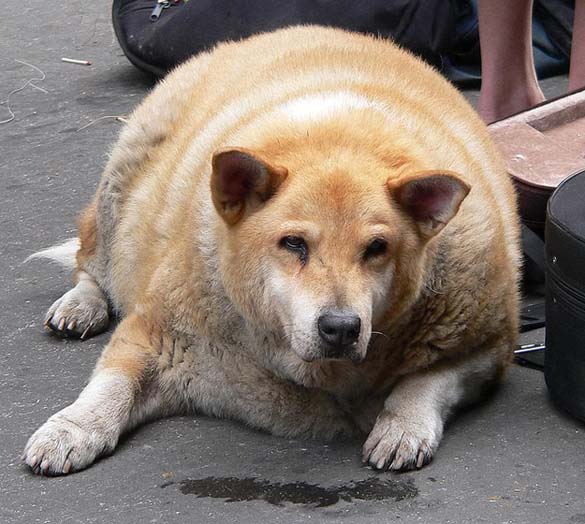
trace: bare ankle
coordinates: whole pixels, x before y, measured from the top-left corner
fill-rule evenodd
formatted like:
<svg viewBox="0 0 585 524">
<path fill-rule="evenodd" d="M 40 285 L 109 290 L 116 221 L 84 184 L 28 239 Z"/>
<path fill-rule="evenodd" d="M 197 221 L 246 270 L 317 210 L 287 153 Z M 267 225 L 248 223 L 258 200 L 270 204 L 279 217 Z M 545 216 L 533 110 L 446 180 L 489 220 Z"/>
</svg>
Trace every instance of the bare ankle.
<svg viewBox="0 0 585 524">
<path fill-rule="evenodd" d="M 477 109 L 484 122 L 489 123 L 501 119 L 516 113 L 530 108 L 545 100 L 545 98 L 537 82 L 527 84 L 522 83 L 512 86 L 496 86 L 482 85 Z"/>
</svg>

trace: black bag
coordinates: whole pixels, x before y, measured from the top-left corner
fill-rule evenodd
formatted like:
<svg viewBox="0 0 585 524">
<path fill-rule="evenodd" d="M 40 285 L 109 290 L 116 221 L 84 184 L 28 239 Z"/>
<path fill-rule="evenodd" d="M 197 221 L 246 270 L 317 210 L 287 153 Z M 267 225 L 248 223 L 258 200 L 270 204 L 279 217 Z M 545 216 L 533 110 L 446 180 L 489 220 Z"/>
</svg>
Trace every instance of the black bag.
<svg viewBox="0 0 585 524">
<path fill-rule="evenodd" d="M 113 0 L 113 22 L 116 35 L 124 52 L 131 62 L 141 69 L 160 76 L 195 54 L 213 47 L 218 42 L 243 38 L 258 33 L 298 24 L 314 24 L 338 27 L 388 37 L 437 66 L 441 66 L 442 56 L 450 49 L 455 30 L 455 0 L 227 0 L 223 1 L 201 0 L 170 0 L 157 6 L 157 0 Z"/>
<path fill-rule="evenodd" d="M 573 415 L 585 420 L 585 170 L 563 181 L 553 194 L 548 203 L 546 230 L 546 255 L 547 277 L 546 317 L 547 321 L 546 339 L 545 372 L 546 382 L 553 400 Z"/>
</svg>

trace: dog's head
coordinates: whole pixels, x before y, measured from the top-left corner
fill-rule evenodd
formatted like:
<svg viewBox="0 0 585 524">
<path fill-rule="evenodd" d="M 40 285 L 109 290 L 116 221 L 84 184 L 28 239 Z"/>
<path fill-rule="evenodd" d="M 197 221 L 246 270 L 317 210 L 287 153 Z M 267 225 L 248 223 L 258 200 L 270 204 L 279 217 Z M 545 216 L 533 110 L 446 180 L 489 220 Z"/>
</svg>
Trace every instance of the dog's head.
<svg viewBox="0 0 585 524">
<path fill-rule="evenodd" d="M 229 297 L 250 323 L 264 330 L 280 333 L 289 341 L 291 349 L 303 360 L 348 359 L 358 362 L 364 359 L 373 328 L 399 312 L 420 291 L 427 244 L 454 217 L 469 190 L 468 185 L 451 172 L 415 171 L 408 161 L 385 162 L 363 154 L 341 151 L 334 155 L 291 155 L 270 160 L 267 152 L 224 148 L 214 154 L 211 189 L 213 203 L 222 220 L 217 223 L 222 232 L 218 236 L 222 280 Z"/>
</svg>

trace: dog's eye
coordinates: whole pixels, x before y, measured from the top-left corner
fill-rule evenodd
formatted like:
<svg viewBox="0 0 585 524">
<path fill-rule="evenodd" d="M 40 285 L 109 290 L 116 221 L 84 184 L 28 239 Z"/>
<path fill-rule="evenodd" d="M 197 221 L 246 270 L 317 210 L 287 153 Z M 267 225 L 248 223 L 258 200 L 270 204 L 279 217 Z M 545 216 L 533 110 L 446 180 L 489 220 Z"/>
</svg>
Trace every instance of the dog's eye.
<svg viewBox="0 0 585 524">
<path fill-rule="evenodd" d="M 305 241 L 302 237 L 294 236 L 284 236 L 280 241 L 280 245 L 288 250 L 296 253 L 299 255 L 301 263 L 304 264 L 307 262 L 308 256 L 308 247 Z"/>
<path fill-rule="evenodd" d="M 382 239 L 374 239 L 367 247 L 364 253 L 364 259 L 368 259 L 382 255 L 386 253 L 387 249 L 387 242 Z"/>
</svg>

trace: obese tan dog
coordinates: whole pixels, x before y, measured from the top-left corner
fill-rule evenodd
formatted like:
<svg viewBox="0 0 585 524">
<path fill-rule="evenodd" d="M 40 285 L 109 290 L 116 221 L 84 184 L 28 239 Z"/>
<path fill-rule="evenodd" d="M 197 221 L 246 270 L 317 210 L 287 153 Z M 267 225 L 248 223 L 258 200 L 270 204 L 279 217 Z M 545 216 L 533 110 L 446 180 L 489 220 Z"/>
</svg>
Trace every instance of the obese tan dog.
<svg viewBox="0 0 585 524">
<path fill-rule="evenodd" d="M 23 459 L 36 474 L 60 475 L 86 468 L 100 456 L 113 451 L 122 433 L 151 418 L 189 412 L 232 418 L 280 436 L 333 439 L 364 433 L 363 460 L 374 468 L 398 470 L 423 467 L 436 453 L 447 416 L 459 405 L 475 401 L 507 368 L 516 342 L 518 307 L 519 234 L 514 192 L 482 122 L 458 92 L 433 69 L 390 42 L 337 30 L 309 26 L 292 28 L 224 44 L 187 62 L 170 74 L 134 112 L 114 149 L 94 199 L 80 219 L 78 239 L 40 254 L 66 262 L 76 254 L 76 285 L 50 308 L 45 324 L 56 333 L 84 338 L 105 330 L 112 313 L 122 318 L 79 399 L 50 418 L 28 441 Z"/>
</svg>

